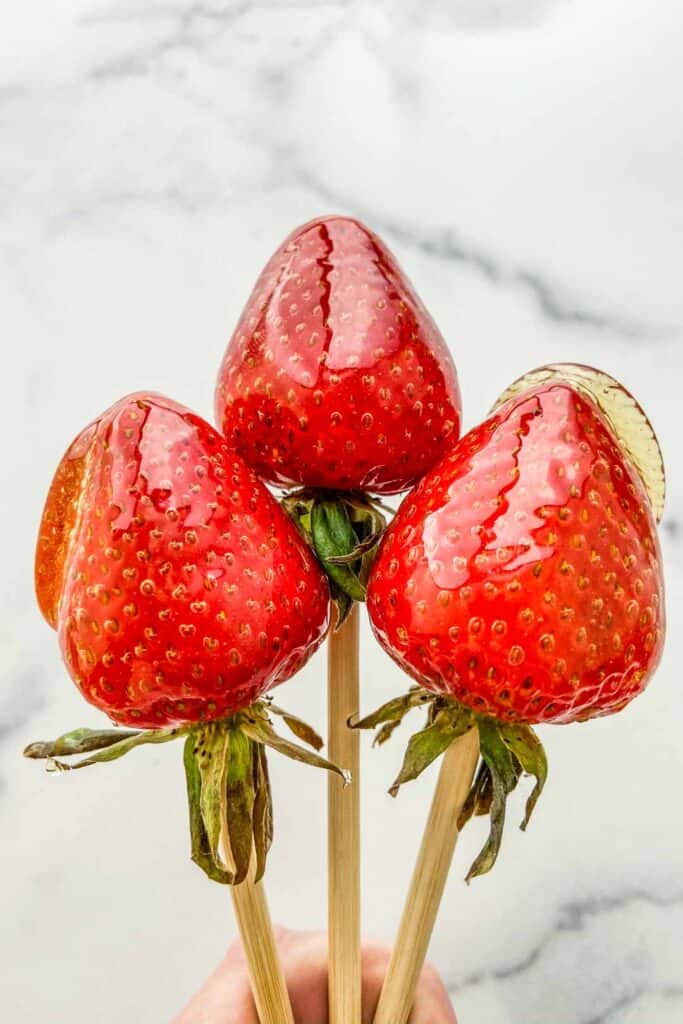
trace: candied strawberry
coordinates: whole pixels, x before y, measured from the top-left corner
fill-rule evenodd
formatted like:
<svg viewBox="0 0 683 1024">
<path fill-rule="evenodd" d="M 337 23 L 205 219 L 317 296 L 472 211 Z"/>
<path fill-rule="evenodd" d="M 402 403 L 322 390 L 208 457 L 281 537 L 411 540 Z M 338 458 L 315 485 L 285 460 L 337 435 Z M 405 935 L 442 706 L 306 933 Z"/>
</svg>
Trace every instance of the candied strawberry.
<svg viewBox="0 0 683 1024">
<path fill-rule="evenodd" d="M 557 376 L 523 387 L 481 424 L 464 437 L 406 500 L 387 531 L 369 581 L 368 608 L 375 634 L 390 655 L 424 686 L 488 716 L 520 722 L 570 722 L 618 711 L 644 689 L 661 656 L 664 631 L 664 600 L 661 558 L 652 506 L 642 478 L 602 407 L 581 385 L 583 367 L 575 378 Z"/>
<path fill-rule="evenodd" d="M 216 388 L 216 419 L 229 442 L 264 479 L 279 485 L 298 484 L 337 491 L 366 490 L 382 494 L 397 493 L 413 485 L 446 451 L 460 433 L 460 399 L 455 368 L 443 338 L 389 250 L 376 235 L 356 220 L 339 216 L 316 219 L 293 232 L 268 262 L 257 282 L 226 351 Z"/>
<path fill-rule="evenodd" d="M 506 392 L 488 419 L 467 434 L 405 500 L 385 535 L 370 575 L 367 599 L 372 628 L 385 650 L 420 684 L 352 725 L 378 730 L 377 742 L 386 742 L 411 708 L 427 709 L 427 725 L 411 738 L 391 793 L 418 776 L 459 738 L 474 733 L 481 759 L 477 767 L 470 738 L 465 770 L 471 788 L 457 818 L 458 830 L 474 815 L 490 816 L 489 836 L 468 872 L 467 880 L 491 870 L 500 850 L 508 799 L 524 773 L 536 778 L 521 828 L 526 828 L 547 779 L 546 753 L 530 722 L 568 723 L 618 711 L 644 689 L 660 659 L 664 635 L 663 575 L 655 522 L 662 514 L 665 485 L 661 453 L 649 422 L 631 395 L 612 378 L 589 367 L 565 364 L 543 367 L 520 378 Z M 451 784 L 452 759 L 443 765 L 434 799 L 436 808 Z"/>
<path fill-rule="evenodd" d="M 116 721 L 144 728 L 221 719 L 252 704 L 265 691 L 296 673 L 322 641 L 329 621 L 329 587 L 311 552 L 275 499 L 213 428 L 186 408 L 156 394 L 138 393 L 120 400 L 75 439 L 58 467 L 45 505 L 36 554 L 36 590 L 45 619 L 59 631 L 59 641 L 69 670 L 85 698 Z"/>
</svg>

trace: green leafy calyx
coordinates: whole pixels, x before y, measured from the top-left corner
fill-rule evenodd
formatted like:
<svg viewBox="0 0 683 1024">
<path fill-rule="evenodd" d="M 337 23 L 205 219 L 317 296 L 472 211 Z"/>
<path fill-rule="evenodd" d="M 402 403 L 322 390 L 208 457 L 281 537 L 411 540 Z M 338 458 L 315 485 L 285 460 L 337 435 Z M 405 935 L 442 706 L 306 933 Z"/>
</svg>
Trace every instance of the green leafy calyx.
<svg viewBox="0 0 683 1024">
<path fill-rule="evenodd" d="M 221 721 L 154 730 L 76 729 L 50 742 L 31 743 L 23 752 L 26 757 L 45 760 L 48 770 L 64 772 L 118 759 L 137 746 L 161 743 L 184 737 L 184 759 L 189 809 L 192 860 L 212 879 L 225 884 L 240 884 L 246 877 L 253 859 L 255 880 L 262 878 L 273 835 L 273 814 L 266 753 L 267 746 L 295 760 L 339 774 L 347 784 L 350 780 L 349 774 L 320 755 L 322 740 L 309 725 L 267 700 L 260 700 L 247 709 Z M 309 749 L 282 737 L 273 728 L 271 715 L 279 716 L 298 739 L 309 745 Z M 65 761 L 61 758 L 76 758 L 85 754 L 80 760 Z"/>
<path fill-rule="evenodd" d="M 408 744 L 401 769 L 389 791 L 394 797 L 403 784 L 416 778 L 450 746 L 453 741 L 473 727 L 478 728 L 481 759 L 470 790 L 459 818 L 459 829 L 474 815 L 489 815 L 490 831 L 484 846 L 469 870 L 466 881 L 490 871 L 497 859 L 503 836 L 507 798 L 516 787 L 522 775 L 527 774 L 535 778 L 535 785 L 527 801 L 525 815 L 520 828 L 525 830 L 547 778 L 547 760 L 542 744 L 532 729 L 524 723 L 507 723 L 476 713 L 450 698 L 435 695 L 419 687 L 413 687 L 407 695 L 391 700 L 367 717 L 349 722 L 352 728 L 377 729 L 375 743 L 381 744 L 387 741 L 409 711 L 420 706 L 427 709 L 427 722 L 424 728 L 412 736 Z"/>
<path fill-rule="evenodd" d="M 315 552 L 330 582 L 333 597 L 337 607 L 337 629 L 349 614 L 353 601 L 365 601 L 368 577 L 377 546 L 385 529 L 386 521 L 379 503 L 362 494 L 301 489 L 282 498 L 282 504 Z"/>
</svg>

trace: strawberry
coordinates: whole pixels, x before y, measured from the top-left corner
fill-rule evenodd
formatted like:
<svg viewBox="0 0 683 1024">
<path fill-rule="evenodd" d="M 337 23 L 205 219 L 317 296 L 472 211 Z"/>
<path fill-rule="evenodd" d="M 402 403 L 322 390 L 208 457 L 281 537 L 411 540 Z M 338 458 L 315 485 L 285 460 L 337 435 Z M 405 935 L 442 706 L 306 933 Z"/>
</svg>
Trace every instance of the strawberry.
<svg viewBox="0 0 683 1024">
<path fill-rule="evenodd" d="M 444 340 L 391 253 L 375 234 L 356 220 L 337 216 L 317 219 L 294 231 L 274 254 L 260 276 L 228 346 L 217 381 L 215 417 L 228 441 L 263 478 L 277 485 L 295 484 L 338 491 L 367 490 L 380 494 L 397 493 L 411 487 L 447 450 L 459 434 L 460 402 L 456 372 Z"/>
<path fill-rule="evenodd" d="M 629 394 L 609 377 L 584 367 L 556 366 L 539 369 L 515 384 L 489 418 L 466 435 L 405 500 L 384 538 L 370 577 L 367 603 L 373 629 L 383 647 L 425 689 L 435 695 L 430 720 L 443 711 L 441 739 L 445 743 L 450 726 L 461 731 L 475 721 L 487 723 L 480 731 L 485 768 L 496 776 L 495 755 L 507 750 L 510 786 L 524 767 L 545 778 L 545 762 L 527 722 L 568 723 L 618 711 L 644 689 L 660 659 L 664 632 L 663 575 L 655 522 L 664 501 L 661 456 L 649 424 Z M 370 718 L 388 733 L 407 708 L 429 699 L 423 691 L 414 691 L 405 703 Z M 479 782 L 487 793 L 483 809 L 491 798 L 491 780 Z M 487 751 L 485 731 L 492 734 Z"/>
<path fill-rule="evenodd" d="M 323 639 L 328 621 L 328 587 L 310 552 L 275 500 L 211 427 L 189 411 L 159 396 L 141 393 L 122 399 L 76 438 L 59 465 L 47 500 L 37 548 L 36 581 L 39 604 L 47 621 L 56 628 L 67 666 L 85 698 L 106 712 L 115 722 L 145 728 L 222 718 L 250 704 L 267 689 L 296 673 Z"/>
<path fill-rule="evenodd" d="M 66 665 L 85 699 L 107 713 L 115 723 L 141 728 L 142 732 L 75 730 L 51 744 L 33 744 L 27 755 L 53 758 L 59 754 L 92 753 L 81 765 L 116 758 L 135 745 L 187 736 L 186 755 L 196 857 L 212 877 L 229 880 L 218 856 L 217 820 L 201 816 L 212 801 L 200 797 L 202 785 L 215 787 L 215 807 L 225 805 L 227 764 L 232 763 L 232 784 L 250 806 L 248 823 L 236 810 L 231 821 L 251 841 L 254 805 L 262 810 L 269 798 L 260 745 L 265 743 L 323 765 L 322 760 L 282 741 L 271 731 L 262 693 L 293 675 L 323 641 L 329 621 L 329 589 L 313 554 L 273 497 L 213 428 L 189 410 L 159 395 L 140 393 L 123 398 L 77 436 L 58 466 L 45 506 L 36 553 L 36 589 L 40 607 L 47 621 L 57 630 Z M 313 733 L 291 716 L 285 716 L 299 736 L 319 745 Z M 259 854 L 264 861 L 267 842 L 262 834 Z"/>
</svg>

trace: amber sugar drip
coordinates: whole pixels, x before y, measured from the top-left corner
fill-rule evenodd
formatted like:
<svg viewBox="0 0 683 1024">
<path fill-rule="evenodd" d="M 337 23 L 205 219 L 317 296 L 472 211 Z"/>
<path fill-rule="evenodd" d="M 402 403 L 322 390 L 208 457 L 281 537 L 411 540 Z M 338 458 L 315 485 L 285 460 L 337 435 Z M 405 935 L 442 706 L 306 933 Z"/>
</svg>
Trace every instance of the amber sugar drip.
<svg viewBox="0 0 683 1024">
<path fill-rule="evenodd" d="M 93 423 L 83 431 L 66 452 L 58 467 L 48 493 L 37 543 L 35 563 L 35 586 L 38 603 L 43 616 L 53 628 L 57 628 L 60 599 L 64 585 L 64 573 L 71 541 L 76 532 L 83 492 L 87 479 L 88 458 L 97 429 L 97 423 Z"/>
</svg>

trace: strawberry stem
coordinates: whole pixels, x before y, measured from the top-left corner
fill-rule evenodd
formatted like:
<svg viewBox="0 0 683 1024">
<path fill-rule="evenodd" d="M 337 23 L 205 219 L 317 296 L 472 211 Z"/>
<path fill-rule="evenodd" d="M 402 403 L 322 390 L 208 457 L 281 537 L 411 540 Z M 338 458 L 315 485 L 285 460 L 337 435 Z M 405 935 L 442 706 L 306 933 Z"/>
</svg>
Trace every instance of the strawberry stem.
<svg viewBox="0 0 683 1024">
<path fill-rule="evenodd" d="M 316 554 L 328 578 L 338 614 L 335 628 L 339 629 L 347 617 L 353 602 L 365 600 L 367 583 L 373 558 L 386 526 L 386 520 L 379 502 L 361 493 L 302 489 L 283 496 L 282 506 L 294 521 Z"/>
<path fill-rule="evenodd" d="M 527 801 L 525 815 L 520 827 L 525 830 L 547 778 L 547 760 L 542 744 L 532 729 L 524 723 L 509 724 L 477 713 L 450 698 L 435 695 L 420 687 L 413 687 L 406 695 L 393 699 L 366 717 L 349 721 L 350 728 L 377 729 L 375 742 L 381 744 L 387 741 L 408 712 L 417 707 L 426 706 L 428 713 L 427 725 L 409 740 L 401 769 L 389 792 L 395 797 L 401 785 L 416 778 L 470 728 L 478 728 L 481 759 L 477 773 L 457 823 L 461 829 L 473 815 L 487 815 L 490 819 L 490 831 L 484 846 L 468 871 L 467 881 L 489 871 L 496 862 L 503 837 L 507 798 L 514 791 L 523 773 L 535 777 L 535 786 Z"/>
<path fill-rule="evenodd" d="M 115 760 L 140 745 L 164 743 L 185 736 L 183 756 L 188 796 L 192 859 L 210 878 L 223 884 L 238 884 L 246 879 L 253 847 L 256 863 L 256 882 L 262 877 L 273 836 L 272 803 L 265 748 L 269 747 L 294 760 L 339 774 L 346 784 L 351 780 L 349 774 L 317 753 L 323 745 L 320 737 L 309 725 L 265 699 L 256 702 L 246 710 L 219 721 L 152 730 L 106 730 L 76 729 L 52 741 L 31 743 L 23 752 L 29 758 L 46 760 L 48 770 L 66 771 Z M 309 745 L 312 750 L 279 736 L 272 727 L 269 713 L 280 716 L 296 737 Z M 90 756 L 69 764 L 56 758 L 77 756 L 84 753 Z"/>
</svg>

